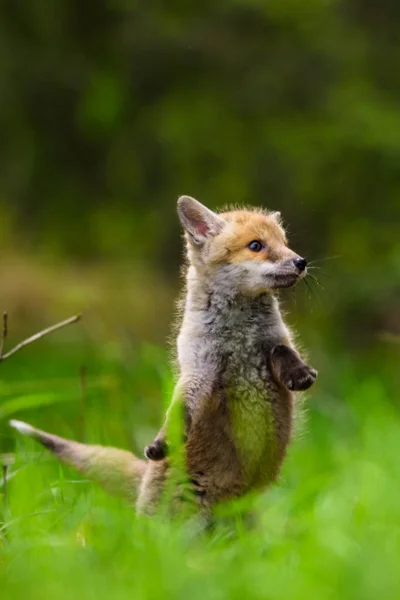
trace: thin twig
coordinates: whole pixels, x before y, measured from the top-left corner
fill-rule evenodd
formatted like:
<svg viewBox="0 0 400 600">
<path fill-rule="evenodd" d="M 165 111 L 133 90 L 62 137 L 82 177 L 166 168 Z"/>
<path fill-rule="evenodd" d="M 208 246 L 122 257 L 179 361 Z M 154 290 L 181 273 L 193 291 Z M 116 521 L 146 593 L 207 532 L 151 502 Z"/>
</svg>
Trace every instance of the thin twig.
<svg viewBox="0 0 400 600">
<path fill-rule="evenodd" d="M 81 424 L 80 422 L 81 428 L 81 441 L 84 442 L 86 441 L 86 404 L 87 382 L 87 369 L 85 365 L 82 365 L 80 369 L 80 377 L 81 399 L 81 411 L 80 418 Z"/>
<path fill-rule="evenodd" d="M 8 331 L 8 316 L 7 312 L 3 312 L 3 328 L 1 337 L 0 342 L 0 359 L 2 358 L 3 354 L 4 345 L 7 337 Z"/>
<path fill-rule="evenodd" d="M 18 344 L 8 352 L 0 356 L 0 362 L 10 357 L 17 352 L 29 344 L 36 341 L 49 334 L 61 328 L 74 323 L 80 320 L 83 315 L 79 314 L 45 329 L 24 340 Z M 3 331 L 3 340 L 4 338 L 4 329 Z M 7 319 L 4 320 L 7 321 Z"/>
</svg>

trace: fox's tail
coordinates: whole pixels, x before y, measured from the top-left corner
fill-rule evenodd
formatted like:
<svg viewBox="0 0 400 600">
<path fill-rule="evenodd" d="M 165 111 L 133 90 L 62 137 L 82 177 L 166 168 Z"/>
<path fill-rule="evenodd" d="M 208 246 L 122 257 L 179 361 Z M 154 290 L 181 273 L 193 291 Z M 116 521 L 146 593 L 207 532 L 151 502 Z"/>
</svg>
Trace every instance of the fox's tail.
<svg viewBox="0 0 400 600">
<path fill-rule="evenodd" d="M 147 467 L 147 462 L 136 457 L 130 452 L 110 447 L 83 444 L 41 431 L 28 424 L 21 421 L 11 420 L 9 424 L 21 433 L 37 440 L 57 456 L 63 462 L 77 469 L 80 473 L 97 482 L 110 493 L 117 494 L 126 498 L 132 502 L 136 499 L 139 487 Z"/>
</svg>

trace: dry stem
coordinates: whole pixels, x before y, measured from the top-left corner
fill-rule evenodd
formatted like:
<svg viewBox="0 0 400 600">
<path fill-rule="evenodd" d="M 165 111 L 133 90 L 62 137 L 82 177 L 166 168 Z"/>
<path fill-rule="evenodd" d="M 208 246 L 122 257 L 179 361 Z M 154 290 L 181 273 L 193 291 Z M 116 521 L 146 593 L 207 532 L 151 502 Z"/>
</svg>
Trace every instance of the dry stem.
<svg viewBox="0 0 400 600">
<path fill-rule="evenodd" d="M 3 329 L 2 336 L 0 342 L 0 362 L 10 357 L 17 352 L 29 344 L 36 341 L 49 334 L 61 328 L 74 323 L 80 320 L 82 316 L 81 314 L 72 317 L 45 329 L 24 340 L 18 344 L 4 355 L 3 351 L 4 347 L 4 343 L 7 337 L 8 331 L 8 322 L 7 313 L 4 313 L 3 320 Z"/>
</svg>

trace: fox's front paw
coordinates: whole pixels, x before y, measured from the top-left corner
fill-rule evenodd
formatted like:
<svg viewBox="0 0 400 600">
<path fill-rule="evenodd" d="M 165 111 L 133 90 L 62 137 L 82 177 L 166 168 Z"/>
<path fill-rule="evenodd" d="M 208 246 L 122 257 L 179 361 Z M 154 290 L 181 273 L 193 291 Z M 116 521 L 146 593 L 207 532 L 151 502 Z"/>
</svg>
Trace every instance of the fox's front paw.
<svg viewBox="0 0 400 600">
<path fill-rule="evenodd" d="M 161 439 L 156 439 L 152 442 L 146 446 L 144 453 L 146 457 L 150 460 L 157 461 L 161 460 L 165 458 L 167 454 L 167 445 L 165 441 Z"/>
<path fill-rule="evenodd" d="M 271 353 L 271 363 L 273 372 L 277 380 L 281 382 L 285 387 L 291 391 L 300 391 L 308 389 L 314 382 L 317 377 L 317 371 L 303 362 L 297 352 L 285 345 L 281 344 L 274 347 Z"/>
<path fill-rule="evenodd" d="M 303 364 L 293 369 L 284 370 L 281 374 L 281 380 L 284 385 L 291 391 L 302 391 L 308 389 L 314 383 L 316 379 L 318 374 L 316 370 L 309 366 Z"/>
</svg>

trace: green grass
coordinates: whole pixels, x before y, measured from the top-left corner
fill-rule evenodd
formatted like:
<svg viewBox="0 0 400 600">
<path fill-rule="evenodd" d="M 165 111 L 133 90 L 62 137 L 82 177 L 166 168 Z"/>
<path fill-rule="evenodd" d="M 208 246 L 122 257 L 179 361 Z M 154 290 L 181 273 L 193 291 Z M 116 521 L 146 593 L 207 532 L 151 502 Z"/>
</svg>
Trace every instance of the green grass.
<svg viewBox="0 0 400 600">
<path fill-rule="evenodd" d="M 339 365 L 334 375 L 322 376 L 310 395 L 307 427 L 292 445 L 279 485 L 245 502 L 252 505 L 254 517 L 251 527 L 231 505 L 212 532 L 192 537 L 186 524 L 136 518 L 132 509 L 64 467 L 32 441 L 16 437 L 5 421 L 10 417 L 20 418 L 62 435 L 130 448 L 139 453 L 157 430 L 170 383 L 163 351 L 145 345 L 139 352 L 114 346 L 95 351 L 90 347 L 79 350 L 41 345 L 1 365 L 0 404 L 1 452 L 17 451 L 16 461 L 8 470 L 7 495 L 0 511 L 0 599 L 82 598 L 87 599 L 236 599 L 368 599 L 400 597 L 399 563 L 400 559 L 400 419 L 380 378 L 345 364 Z M 82 364 L 87 365 L 87 396 L 82 402 L 78 373 Z"/>
</svg>

